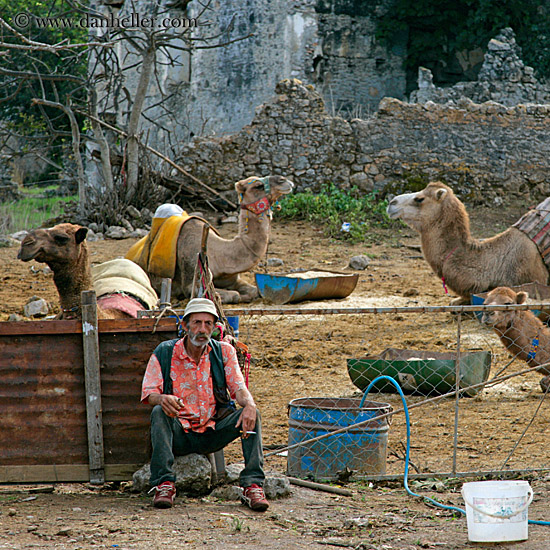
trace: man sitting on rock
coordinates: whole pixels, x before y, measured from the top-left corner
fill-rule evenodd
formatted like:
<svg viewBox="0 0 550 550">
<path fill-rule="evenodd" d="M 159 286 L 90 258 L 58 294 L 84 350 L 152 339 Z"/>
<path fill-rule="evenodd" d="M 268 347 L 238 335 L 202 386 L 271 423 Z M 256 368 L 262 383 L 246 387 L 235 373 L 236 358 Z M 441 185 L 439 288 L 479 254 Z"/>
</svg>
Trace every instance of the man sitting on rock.
<svg viewBox="0 0 550 550">
<path fill-rule="evenodd" d="M 213 301 L 203 298 L 191 299 L 184 312 L 183 321 L 186 334 L 183 338 L 164 342 L 155 349 L 148 363 L 142 385 L 141 401 L 152 405 L 151 424 L 152 455 L 150 481 L 155 493 L 153 505 L 158 508 L 171 508 L 176 494 L 176 477 L 173 471 L 174 457 L 195 453 L 206 454 L 218 451 L 240 436 L 245 464 L 239 479 L 243 491 L 242 502 L 257 511 L 265 511 L 269 505 L 262 488 L 264 479 L 260 416 L 251 394 L 245 385 L 234 347 L 229 343 L 212 340 L 211 336 L 219 316 Z M 237 410 L 230 398 L 243 407 Z"/>
</svg>

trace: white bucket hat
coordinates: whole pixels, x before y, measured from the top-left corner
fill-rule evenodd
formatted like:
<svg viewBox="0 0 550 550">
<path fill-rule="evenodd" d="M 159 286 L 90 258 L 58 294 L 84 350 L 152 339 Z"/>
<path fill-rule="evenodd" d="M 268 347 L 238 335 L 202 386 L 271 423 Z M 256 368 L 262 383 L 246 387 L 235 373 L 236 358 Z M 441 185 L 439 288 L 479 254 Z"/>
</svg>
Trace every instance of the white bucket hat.
<svg viewBox="0 0 550 550">
<path fill-rule="evenodd" d="M 183 320 L 185 321 L 190 314 L 197 313 L 208 313 L 214 316 L 216 321 L 220 320 L 219 319 L 215 304 L 210 300 L 206 298 L 195 298 L 189 301 L 184 311 Z"/>
</svg>

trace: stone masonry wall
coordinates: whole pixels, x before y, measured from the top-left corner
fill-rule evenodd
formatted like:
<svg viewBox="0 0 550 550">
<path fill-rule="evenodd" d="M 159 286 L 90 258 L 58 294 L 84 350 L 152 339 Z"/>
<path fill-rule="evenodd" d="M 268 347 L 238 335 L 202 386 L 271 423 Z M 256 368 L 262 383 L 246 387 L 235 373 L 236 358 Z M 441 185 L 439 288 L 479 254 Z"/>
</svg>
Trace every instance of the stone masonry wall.
<svg viewBox="0 0 550 550">
<path fill-rule="evenodd" d="M 406 53 L 406 32 L 390 51 L 375 39 L 375 18 L 391 8 L 392 0 L 228 0 L 210 3 L 206 12 L 201 2 L 181 2 L 161 0 L 160 4 L 173 6 L 162 16 L 196 18 L 201 24 L 189 34 L 196 40 L 218 35 L 206 44 L 230 42 L 221 48 L 200 48 L 205 45 L 197 40 L 191 53 L 171 48 L 170 55 L 175 62 L 171 67 L 162 49 L 157 50 L 157 71 L 149 86 L 145 107 L 147 119 L 142 121 L 140 131 L 148 134 L 148 144 L 162 151 L 169 151 L 195 136 L 218 135 L 237 132 L 252 120 L 256 106 L 268 100 L 277 83 L 286 78 L 298 78 L 304 82 L 314 84 L 330 104 L 330 110 L 338 114 L 353 112 L 357 115 L 377 109 L 380 100 L 385 96 L 404 97 L 406 78 L 403 63 Z M 92 7 L 105 14 L 121 18 L 136 12 L 150 17 L 153 3 L 149 0 L 136 0 L 132 2 L 112 2 L 108 0 L 92 0 Z M 116 53 L 121 66 L 133 67 L 140 60 L 122 43 L 117 46 Z M 134 91 L 140 71 L 132 69 L 124 73 L 119 87 Z M 120 114 L 128 109 L 126 96 L 120 95 L 116 110 Z M 102 110 L 115 111 L 114 105 L 108 105 Z M 159 103 L 168 96 L 163 108 Z M 175 46 L 185 47 L 183 42 Z"/>
<path fill-rule="evenodd" d="M 488 101 L 495 101 L 507 106 L 511 106 L 521 103 L 550 103 L 550 87 L 538 81 L 535 77 L 533 68 L 525 65 L 521 58 L 521 48 L 517 45 L 514 32 L 511 28 L 505 28 L 494 38 L 489 41 L 482 66 L 476 81 L 460 82 L 448 88 L 439 88 L 432 83 L 433 77 L 429 70 L 421 67 L 418 74 L 418 90 L 411 92 L 411 102 L 424 103 L 429 100 L 438 103 L 452 103 L 463 97 L 467 97 L 477 103 Z"/>
<path fill-rule="evenodd" d="M 178 162 L 195 176 L 234 197 L 233 183 L 251 175 L 283 174 L 297 183 L 297 191 L 319 191 L 322 185 L 332 183 L 343 188 L 356 186 L 367 192 L 398 192 L 410 185 L 441 179 L 453 187 L 466 201 L 498 204 L 517 196 L 535 200 L 550 194 L 550 178 L 548 172 L 550 153 L 550 105 L 524 104 L 508 107 L 492 102 L 477 104 L 466 98 L 459 99 L 454 107 L 429 102 L 425 104 L 408 104 L 392 98 L 384 98 L 375 116 L 350 121 L 327 115 L 322 97 L 313 87 L 288 78 L 277 85 L 275 98 L 257 108 L 253 122 L 234 135 L 217 138 L 197 138 L 181 151 Z"/>
</svg>

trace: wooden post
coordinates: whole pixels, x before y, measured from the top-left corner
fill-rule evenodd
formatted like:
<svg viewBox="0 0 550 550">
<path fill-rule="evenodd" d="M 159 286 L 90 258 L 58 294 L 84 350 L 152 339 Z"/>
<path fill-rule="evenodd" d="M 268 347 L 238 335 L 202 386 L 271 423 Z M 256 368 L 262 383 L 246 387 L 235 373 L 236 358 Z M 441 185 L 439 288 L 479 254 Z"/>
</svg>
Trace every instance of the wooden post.
<svg viewBox="0 0 550 550">
<path fill-rule="evenodd" d="M 203 297 L 203 295 L 206 291 L 206 288 L 202 289 L 203 292 L 201 294 L 201 283 L 200 276 L 201 266 L 207 269 L 206 253 L 208 236 L 209 236 L 210 224 L 205 223 L 202 230 L 201 245 L 201 249 L 197 255 L 197 259 L 194 274 L 190 298 Z M 205 277 L 208 277 L 209 273 L 205 273 Z"/>
<path fill-rule="evenodd" d="M 96 296 L 94 291 L 84 291 L 81 296 L 82 306 L 82 326 L 84 361 L 88 443 L 89 467 L 90 482 L 94 484 L 101 484 L 105 482 L 104 459 L 104 448 L 102 418 L 99 350 L 97 308 Z"/>
<path fill-rule="evenodd" d="M 206 455 L 211 465 L 212 475 L 212 480 L 213 484 L 217 484 L 222 482 L 225 476 L 226 472 L 225 464 L 224 449 L 221 449 L 213 453 L 210 453 Z"/>
<path fill-rule="evenodd" d="M 220 449 L 214 453 L 214 459 L 217 476 L 219 481 L 225 476 L 226 470 L 224 453 L 224 449 Z"/>
<path fill-rule="evenodd" d="M 168 278 L 162 278 L 161 283 L 160 307 L 161 311 L 165 308 L 170 305 L 171 295 L 171 289 L 172 279 Z"/>
</svg>

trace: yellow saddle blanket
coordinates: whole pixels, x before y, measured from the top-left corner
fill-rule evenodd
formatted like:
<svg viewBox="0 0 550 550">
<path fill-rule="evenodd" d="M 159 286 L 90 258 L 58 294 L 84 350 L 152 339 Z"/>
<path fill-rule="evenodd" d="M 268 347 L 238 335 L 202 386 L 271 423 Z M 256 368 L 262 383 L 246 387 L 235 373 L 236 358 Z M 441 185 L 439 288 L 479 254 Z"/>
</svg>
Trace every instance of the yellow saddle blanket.
<svg viewBox="0 0 550 550">
<path fill-rule="evenodd" d="M 125 257 L 137 264 L 149 274 L 155 275 L 164 278 L 169 278 L 173 279 L 175 274 L 177 254 L 177 241 L 183 224 L 191 218 L 185 211 L 180 215 L 175 215 L 165 218 L 153 218 L 150 230 L 148 234 L 133 245 L 127 253 Z"/>
</svg>

